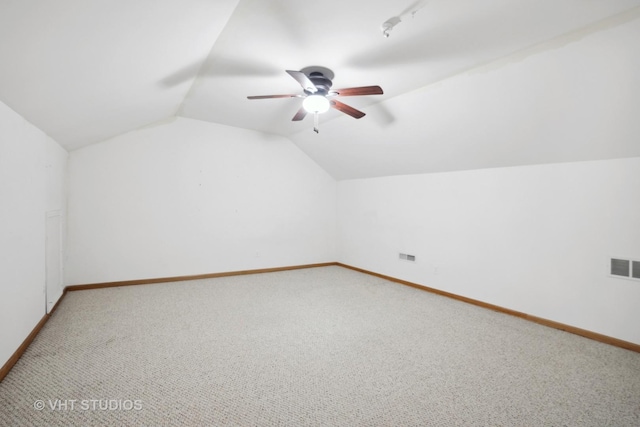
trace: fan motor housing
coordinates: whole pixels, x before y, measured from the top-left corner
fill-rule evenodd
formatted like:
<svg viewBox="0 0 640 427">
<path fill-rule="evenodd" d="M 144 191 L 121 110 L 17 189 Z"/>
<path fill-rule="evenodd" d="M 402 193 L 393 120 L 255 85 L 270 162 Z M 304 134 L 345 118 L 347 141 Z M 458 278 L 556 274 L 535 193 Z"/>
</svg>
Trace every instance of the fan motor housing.
<svg viewBox="0 0 640 427">
<path fill-rule="evenodd" d="M 332 81 L 328 78 L 324 76 L 321 72 L 315 71 L 309 74 L 308 76 L 311 81 L 316 87 L 319 91 L 315 94 L 325 95 L 328 93 L 332 85 Z M 312 93 L 305 91 L 308 95 Z"/>
</svg>

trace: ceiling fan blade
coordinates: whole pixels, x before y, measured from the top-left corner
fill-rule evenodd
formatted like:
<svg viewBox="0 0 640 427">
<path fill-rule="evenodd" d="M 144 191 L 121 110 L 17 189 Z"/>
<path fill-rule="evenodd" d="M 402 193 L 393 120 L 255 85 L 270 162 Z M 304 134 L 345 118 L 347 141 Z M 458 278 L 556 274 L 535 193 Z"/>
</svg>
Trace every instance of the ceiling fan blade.
<svg viewBox="0 0 640 427">
<path fill-rule="evenodd" d="M 358 87 L 341 89 L 332 90 L 329 92 L 329 96 L 353 96 L 374 95 L 378 95 L 383 94 L 383 89 L 379 86 L 366 86 L 362 87 Z"/>
<path fill-rule="evenodd" d="M 287 95 L 267 95 L 251 96 L 247 96 L 248 99 L 262 99 L 281 98 L 287 98 L 302 97 L 302 95 L 293 94 L 289 94 Z"/>
<path fill-rule="evenodd" d="M 294 78 L 301 85 L 304 90 L 309 92 L 314 93 L 318 90 L 313 82 L 309 79 L 307 75 L 300 71 L 286 70 L 286 72 Z"/>
<path fill-rule="evenodd" d="M 304 107 L 301 107 L 295 115 L 292 120 L 293 121 L 300 121 L 304 119 L 306 117 L 307 113 L 307 112 Z"/>
<path fill-rule="evenodd" d="M 359 119 L 365 116 L 365 113 L 338 101 L 334 100 L 330 100 L 331 107 L 335 109 L 353 117 Z"/>
</svg>

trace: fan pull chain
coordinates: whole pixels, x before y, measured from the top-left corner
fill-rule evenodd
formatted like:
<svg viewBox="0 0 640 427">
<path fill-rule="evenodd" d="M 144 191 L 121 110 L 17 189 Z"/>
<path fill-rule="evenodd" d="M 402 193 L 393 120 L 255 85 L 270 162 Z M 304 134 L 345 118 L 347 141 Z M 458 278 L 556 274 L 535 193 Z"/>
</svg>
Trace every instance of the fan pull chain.
<svg viewBox="0 0 640 427">
<path fill-rule="evenodd" d="M 314 114 L 314 132 L 319 133 L 319 114 L 320 113 L 316 112 Z"/>
</svg>

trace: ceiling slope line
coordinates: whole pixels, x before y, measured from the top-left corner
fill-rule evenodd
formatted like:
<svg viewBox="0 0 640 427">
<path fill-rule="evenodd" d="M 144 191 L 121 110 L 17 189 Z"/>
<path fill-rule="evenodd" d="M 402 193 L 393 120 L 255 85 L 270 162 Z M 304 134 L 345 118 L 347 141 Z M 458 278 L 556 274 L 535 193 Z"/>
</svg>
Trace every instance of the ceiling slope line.
<svg viewBox="0 0 640 427">
<path fill-rule="evenodd" d="M 450 74 L 419 88 L 387 97 L 379 102 L 383 103 L 398 96 L 428 90 L 448 80 L 458 77 L 489 72 L 513 64 L 520 62 L 532 56 L 549 51 L 562 48 L 572 43 L 576 43 L 593 34 L 608 30 L 633 21 L 640 19 L 640 5 L 631 9 L 595 22 L 583 27 L 513 52 L 503 56 L 489 60 L 477 65 Z"/>
<path fill-rule="evenodd" d="M 284 136 L 279 134 L 266 132 L 244 128 L 240 128 L 221 123 L 213 122 L 205 120 L 182 116 L 174 114 L 161 119 L 144 124 L 132 129 L 126 130 L 110 136 L 89 145 L 80 146 L 72 149 L 68 149 L 62 146 L 60 146 L 68 152 L 79 150 L 109 141 L 131 133 L 139 132 L 167 125 L 176 122 L 178 119 L 195 121 L 225 127 L 230 127 L 250 132 L 256 132 L 266 136 L 286 139 L 295 146 L 288 136 Z M 45 133 L 45 134 L 55 141 L 52 137 Z"/>
<path fill-rule="evenodd" d="M 591 35 L 617 27 L 636 20 L 640 18 L 640 5 L 629 10 L 616 14 L 569 32 L 515 51 L 506 55 L 486 61 L 482 63 L 450 74 L 419 88 L 399 94 L 394 95 L 381 102 L 384 102 L 397 96 L 417 92 L 426 91 L 448 80 L 458 77 L 490 72 L 507 66 L 521 62 L 532 56 L 546 52 L 562 48 L 570 44 L 578 42 Z"/>
<path fill-rule="evenodd" d="M 69 153 L 77 150 L 81 150 L 85 148 L 89 148 L 102 143 L 107 142 L 127 134 L 133 133 L 161 126 L 175 122 L 180 116 L 172 115 L 161 119 L 146 123 L 135 128 L 126 130 L 109 136 L 93 143 L 76 147 L 70 149 L 62 146 Z"/>
<path fill-rule="evenodd" d="M 234 8 L 233 12 L 229 14 L 224 25 L 220 31 L 215 38 L 213 42 L 209 51 L 198 68 L 192 83 L 186 93 L 181 102 L 175 110 L 173 116 L 174 117 L 182 117 L 183 109 L 184 109 L 186 100 L 189 99 L 195 88 L 201 79 L 201 74 L 205 65 L 207 61 L 211 56 L 214 48 L 220 36 L 224 31 L 228 25 L 231 19 L 236 12 L 239 4 L 239 0 Z"/>
<path fill-rule="evenodd" d="M 636 20 L 640 18 L 640 5 L 630 10 L 617 14 L 564 34 L 519 50 L 495 60 L 484 63 L 469 70 L 466 74 L 472 74 L 490 71 L 504 66 L 523 61 L 528 57 L 553 50 L 560 49 L 573 43 L 577 43 L 594 34 L 614 28 Z"/>
<path fill-rule="evenodd" d="M 480 64 L 469 67 L 444 76 L 422 87 L 392 95 L 385 93 L 385 98 L 373 103 L 365 108 L 380 104 L 384 104 L 390 100 L 400 96 L 429 90 L 453 78 L 489 72 L 520 62 L 532 56 L 549 51 L 562 48 L 572 43 L 576 43 L 593 34 L 608 30 L 633 21 L 640 19 L 640 5 L 626 11 L 608 17 L 571 31 L 515 51 L 503 56 L 486 61 Z M 344 117 L 338 116 L 329 118 L 324 122 L 330 122 Z M 307 130 L 302 130 L 290 136 L 293 141 L 297 135 Z"/>
<path fill-rule="evenodd" d="M 181 102 L 171 115 L 145 123 L 137 127 L 113 134 L 87 145 L 82 145 L 77 147 L 69 148 L 61 144 L 52 136 L 20 114 L 16 113 L 25 120 L 30 123 L 48 137 L 54 141 L 69 153 L 78 150 L 98 144 L 103 143 L 127 134 L 172 123 L 179 118 L 184 118 L 180 113 L 184 105 L 185 101 L 193 90 L 201 72 L 214 47 L 217 40 L 228 24 L 231 17 L 235 12 L 238 6 L 239 1 L 234 8 L 234 12 L 230 13 L 222 29 L 215 38 L 212 45 L 197 71 L 196 77 L 183 98 Z M 1 101 L 15 112 L 15 110 L 5 102 Z"/>
<path fill-rule="evenodd" d="M 0 99 L 0 103 L 2 103 L 15 114 L 28 123 L 47 137 L 49 138 L 57 144 L 63 149 L 68 152 L 73 151 L 65 147 L 60 142 L 47 132 L 34 123 L 26 117 L 21 114 L 15 110 L 12 106 L 2 99 Z"/>
</svg>

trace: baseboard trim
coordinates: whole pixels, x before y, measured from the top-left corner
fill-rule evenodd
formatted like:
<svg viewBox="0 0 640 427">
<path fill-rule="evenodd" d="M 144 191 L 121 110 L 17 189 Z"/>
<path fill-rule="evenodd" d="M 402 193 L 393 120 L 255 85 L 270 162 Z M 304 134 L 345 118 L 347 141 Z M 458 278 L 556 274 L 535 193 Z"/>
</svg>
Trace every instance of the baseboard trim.
<svg viewBox="0 0 640 427">
<path fill-rule="evenodd" d="M 335 262 L 321 263 L 292 266 L 269 268 L 262 269 L 244 270 L 205 274 L 157 278 L 149 279 L 129 280 L 123 281 L 107 282 L 88 284 L 72 285 L 65 287 L 65 292 L 83 290 L 97 289 L 126 286 L 153 284 L 180 281 L 184 281 L 244 275 L 278 272 L 295 270 L 339 265 Z"/>
<path fill-rule="evenodd" d="M 23 342 L 14 353 L 8 360 L 0 369 L 0 382 L 3 380 L 20 358 L 32 342 L 48 320 L 51 314 L 45 314 L 42 318 Z"/>
<path fill-rule="evenodd" d="M 338 262 L 323 263 L 260 269 L 235 271 L 207 274 L 123 281 L 67 286 L 49 314 L 45 314 L 32 331 L 5 364 L 0 369 L 0 382 L 3 380 L 24 353 L 59 305 L 69 291 L 74 291 L 136 285 L 150 284 L 224 277 L 286 271 L 311 268 L 333 266 L 339 266 L 411 287 L 443 296 L 488 309 L 517 317 L 543 325 L 571 333 L 604 343 L 640 353 L 640 345 L 579 328 L 513 310 L 422 285 L 363 269 Z"/>
<path fill-rule="evenodd" d="M 517 317 L 549 327 L 561 330 L 600 342 L 640 353 L 640 345 L 580 328 L 531 315 L 481 301 L 433 288 L 363 269 L 338 262 L 336 265 L 404 285 L 457 300 L 474 305 Z"/>
<path fill-rule="evenodd" d="M 64 290 L 62 294 L 52 308 L 50 312 L 45 314 L 42 318 L 23 342 L 14 353 L 0 369 L 0 383 L 3 380 L 22 356 L 32 342 L 58 307 L 66 294 L 66 290 Z"/>
<path fill-rule="evenodd" d="M 0 369 L 0 382 L 3 380 L 24 353 L 62 301 L 67 292 L 74 291 L 106 288 L 124 286 L 139 285 L 192 280 L 225 277 L 295 270 L 319 267 L 334 266 L 338 264 L 335 262 L 323 263 L 260 269 L 235 271 L 197 275 L 179 276 L 149 279 L 133 280 L 66 286 L 61 296 L 53 307 L 50 313 L 45 314 L 25 340 L 4 365 Z"/>
<path fill-rule="evenodd" d="M 63 291 L 61 295 L 48 314 L 50 316 L 55 312 L 64 298 L 67 292 L 66 289 L 63 289 Z"/>
</svg>

